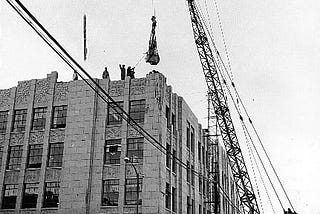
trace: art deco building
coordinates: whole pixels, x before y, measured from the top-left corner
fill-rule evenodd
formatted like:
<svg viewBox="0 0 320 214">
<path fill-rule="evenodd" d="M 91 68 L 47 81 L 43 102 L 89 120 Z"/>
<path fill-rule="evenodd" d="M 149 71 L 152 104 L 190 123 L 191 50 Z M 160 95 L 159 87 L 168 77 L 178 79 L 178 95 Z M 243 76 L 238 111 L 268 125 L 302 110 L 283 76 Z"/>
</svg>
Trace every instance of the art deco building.
<svg viewBox="0 0 320 214">
<path fill-rule="evenodd" d="M 53 72 L 45 78 L 18 82 L 18 86 L 0 91 L 0 213 L 107 213 L 111 214 L 136 213 L 136 205 L 138 200 L 140 213 L 150 214 L 154 213 L 209 214 L 208 196 L 209 192 L 208 186 L 207 145 L 201 126 L 184 99 L 172 91 L 172 87 L 166 84 L 166 79 L 161 73 L 151 72 L 144 78 L 132 79 L 128 77 L 124 80 L 111 81 L 109 78 L 96 80 L 101 87 L 105 89 L 124 110 L 165 148 L 187 165 L 185 166 L 165 152 L 159 150 L 126 122 L 110 103 L 105 103 L 82 79 L 68 82 L 58 82 L 58 72 Z M 137 177 L 134 166 L 139 174 L 139 201 L 137 197 Z M 124 161 L 127 156 L 130 163 Z"/>
</svg>

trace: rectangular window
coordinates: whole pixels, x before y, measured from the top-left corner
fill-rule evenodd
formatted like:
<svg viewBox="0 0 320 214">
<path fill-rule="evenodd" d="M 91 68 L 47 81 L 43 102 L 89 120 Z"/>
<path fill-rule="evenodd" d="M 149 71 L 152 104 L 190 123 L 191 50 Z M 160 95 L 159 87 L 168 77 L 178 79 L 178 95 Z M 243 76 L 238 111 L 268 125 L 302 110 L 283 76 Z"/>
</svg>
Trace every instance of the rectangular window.
<svg viewBox="0 0 320 214">
<path fill-rule="evenodd" d="M 187 148 L 190 148 L 190 124 L 191 123 L 187 122 L 186 134 L 187 142 Z"/>
<path fill-rule="evenodd" d="M 27 163 L 27 168 L 41 168 L 42 157 L 43 149 L 43 145 L 41 144 L 33 144 L 29 146 L 29 149 Z"/>
<path fill-rule="evenodd" d="M 139 163 L 143 163 L 143 150 L 144 138 L 130 138 L 132 139 L 128 139 L 127 144 L 127 157 L 128 157 L 133 160 L 133 162 Z"/>
<path fill-rule="evenodd" d="M 194 165 L 191 165 L 191 185 L 194 186 L 195 182 L 195 178 L 194 169 Z"/>
<path fill-rule="evenodd" d="M 202 177 L 203 176 L 199 175 L 199 193 L 202 193 Z"/>
<path fill-rule="evenodd" d="M 48 163 L 48 167 L 61 167 L 62 165 L 63 151 L 64 147 L 63 143 L 51 143 L 53 144 L 49 144 L 49 152 Z"/>
<path fill-rule="evenodd" d="M 132 205 L 136 204 L 137 198 L 137 179 L 135 178 L 131 178 L 133 179 L 126 179 L 125 184 L 125 204 L 128 205 Z M 141 206 L 142 202 L 141 196 L 142 188 L 142 180 L 140 177 L 139 182 L 139 203 Z"/>
<path fill-rule="evenodd" d="M 144 122 L 145 108 L 145 100 L 138 100 L 134 101 L 130 101 L 130 103 L 129 114 L 132 119 L 138 123 L 142 123 Z"/>
<path fill-rule="evenodd" d="M 177 166 L 176 161 L 177 153 L 176 155 L 176 150 L 173 149 L 172 155 L 173 154 L 172 166 L 172 170 L 175 174 L 177 170 L 176 171 L 177 167 L 176 169 Z"/>
<path fill-rule="evenodd" d="M 119 179 L 116 179 L 112 180 L 104 180 L 103 183 L 102 203 L 102 206 L 118 206 L 119 190 Z"/>
<path fill-rule="evenodd" d="M 191 206 L 192 214 L 195 214 L 195 206 L 194 199 L 192 199 Z"/>
<path fill-rule="evenodd" d="M 201 144 L 202 143 L 198 142 L 198 159 L 200 163 L 201 161 Z"/>
<path fill-rule="evenodd" d="M 170 146 L 167 142 L 166 147 L 166 167 L 171 168 L 171 144 Z"/>
<path fill-rule="evenodd" d="M 59 203 L 59 195 L 60 183 L 58 182 L 49 182 L 45 183 L 45 191 L 44 196 L 43 207 L 47 208 L 48 207 L 58 207 Z"/>
<path fill-rule="evenodd" d="M 165 192 L 166 190 L 165 194 L 166 192 L 165 199 L 165 205 L 167 209 L 171 209 L 171 191 L 170 184 L 168 183 L 166 183 L 166 188 Z"/>
<path fill-rule="evenodd" d="M 191 152 L 194 152 L 195 148 L 195 136 L 194 129 L 191 125 Z"/>
<path fill-rule="evenodd" d="M 171 129 L 170 118 L 170 108 L 166 106 L 166 112 L 165 117 L 166 115 L 167 128 L 170 129 Z"/>
<path fill-rule="evenodd" d="M 35 108 L 33 113 L 32 130 L 43 130 L 45 128 L 46 118 L 47 108 L 45 107 L 41 108 Z"/>
<path fill-rule="evenodd" d="M 176 118 L 174 114 L 172 112 L 171 120 L 172 122 L 171 123 L 173 127 L 173 131 L 175 132 L 176 126 Z"/>
<path fill-rule="evenodd" d="M 13 127 L 12 130 L 14 132 L 20 132 L 25 131 L 26 121 L 27 113 L 27 109 L 23 109 L 21 110 L 15 110 L 14 113 Z"/>
<path fill-rule="evenodd" d="M 38 195 L 38 183 L 29 183 L 24 185 L 24 191 L 22 203 L 22 208 L 36 208 Z"/>
<path fill-rule="evenodd" d="M 105 149 L 105 155 L 104 164 L 120 164 L 121 146 L 121 139 L 116 139 L 118 140 L 106 140 Z"/>
<path fill-rule="evenodd" d="M 10 170 L 19 170 L 21 165 L 22 156 L 23 146 L 10 146 L 9 149 L 8 158 L 7 169 Z"/>
<path fill-rule="evenodd" d="M 108 106 L 108 119 L 107 123 L 108 125 L 112 125 L 121 124 L 122 122 L 122 112 L 119 107 L 118 107 L 119 105 L 122 109 L 123 107 L 123 102 L 118 102 L 115 104 L 113 103 L 109 103 Z M 118 104 L 118 106 L 117 106 L 116 104 Z"/>
<path fill-rule="evenodd" d="M 18 191 L 18 184 L 6 184 L 8 185 L 4 185 L 4 189 L 2 203 L 2 209 L 15 209 L 15 207 Z"/>
<path fill-rule="evenodd" d="M 187 170 L 186 168 L 187 172 L 187 182 L 190 182 L 190 163 L 191 162 L 187 161 Z"/>
<path fill-rule="evenodd" d="M 8 111 L 0 111 L 0 133 L 5 133 L 7 128 L 8 116 Z"/>
<path fill-rule="evenodd" d="M 60 128 L 64 128 L 66 127 L 67 109 L 67 105 L 62 105 L 64 106 L 59 106 L 53 107 L 53 115 L 52 126 L 51 128 L 55 129 Z"/>
<path fill-rule="evenodd" d="M 0 147 L 0 172 L 1 170 L 2 161 L 3 155 L 3 147 Z"/>
<path fill-rule="evenodd" d="M 172 211 L 176 212 L 177 210 L 177 197 L 176 188 L 174 187 L 172 187 Z"/>
<path fill-rule="evenodd" d="M 191 214 L 191 207 L 190 200 L 190 196 L 187 196 L 187 214 Z"/>
<path fill-rule="evenodd" d="M 202 207 L 203 206 L 199 205 L 199 214 L 202 214 Z"/>
</svg>

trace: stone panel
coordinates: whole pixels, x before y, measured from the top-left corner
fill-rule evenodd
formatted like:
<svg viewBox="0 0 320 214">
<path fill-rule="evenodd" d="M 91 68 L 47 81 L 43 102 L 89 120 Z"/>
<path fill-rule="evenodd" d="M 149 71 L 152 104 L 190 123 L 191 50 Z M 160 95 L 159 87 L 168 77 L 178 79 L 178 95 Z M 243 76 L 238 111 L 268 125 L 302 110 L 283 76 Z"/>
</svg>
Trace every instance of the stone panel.
<svg viewBox="0 0 320 214">
<path fill-rule="evenodd" d="M 103 171 L 103 179 L 115 178 L 119 178 L 120 168 L 120 166 L 118 165 L 111 165 L 109 166 L 104 166 Z"/>
<path fill-rule="evenodd" d="M 0 210 L 0 213 L 3 214 L 13 214 L 16 212 L 13 210 Z"/>
<path fill-rule="evenodd" d="M 115 97 L 119 96 L 123 96 L 124 92 L 125 82 L 124 80 L 120 80 L 118 81 L 111 81 L 110 85 L 109 94 L 111 96 Z"/>
<path fill-rule="evenodd" d="M 31 94 L 31 81 L 32 80 L 28 81 L 19 82 L 17 88 L 15 101 L 15 105 L 26 105 L 28 102 L 30 98 Z"/>
<path fill-rule="evenodd" d="M 24 142 L 24 133 L 12 133 L 10 137 L 10 145 L 23 144 Z"/>
<path fill-rule="evenodd" d="M 166 143 L 170 144 L 171 146 L 171 133 L 169 129 L 167 129 L 166 132 Z"/>
<path fill-rule="evenodd" d="M 130 95 L 136 95 L 145 94 L 146 80 L 146 78 L 141 78 L 137 79 L 131 79 L 130 90 Z"/>
<path fill-rule="evenodd" d="M 136 177 L 136 174 L 134 169 L 132 165 L 130 164 L 126 164 L 126 177 Z M 142 178 L 143 172 L 143 165 L 141 164 L 137 165 L 139 164 L 135 164 L 135 166 L 139 174 L 140 177 L 140 174 Z"/>
<path fill-rule="evenodd" d="M 44 140 L 44 131 L 38 131 L 34 132 L 31 132 L 30 135 L 29 143 L 32 144 L 42 144 Z"/>
<path fill-rule="evenodd" d="M 63 129 L 57 129 L 55 130 L 51 130 L 50 133 L 50 143 L 60 142 L 64 142 L 65 136 L 65 130 Z"/>
<path fill-rule="evenodd" d="M 58 213 L 58 209 L 53 209 L 51 208 L 47 209 L 43 208 L 41 211 L 41 214 L 57 214 Z"/>
<path fill-rule="evenodd" d="M 36 85 L 36 89 L 35 93 L 34 102 L 36 104 L 46 104 L 48 102 L 49 92 L 49 79 L 40 79 L 42 80 L 37 80 Z"/>
<path fill-rule="evenodd" d="M 5 172 L 4 183 L 7 184 L 17 184 L 19 179 L 19 171 L 15 171 L 11 170 L 13 171 L 7 171 Z"/>
<path fill-rule="evenodd" d="M 53 168 L 47 168 L 45 175 L 45 178 L 46 182 L 55 181 L 60 181 L 61 173 L 61 169 Z"/>
<path fill-rule="evenodd" d="M 40 173 L 40 169 L 35 169 L 37 170 L 26 170 L 25 175 L 25 183 L 34 182 L 39 182 Z"/>
<path fill-rule="evenodd" d="M 121 126 L 114 126 L 112 127 L 107 127 L 106 130 L 106 139 L 119 138 L 121 137 Z"/>
<path fill-rule="evenodd" d="M 3 89 L 5 90 L 0 90 L 0 108 L 6 107 L 10 106 L 10 89 Z"/>
<path fill-rule="evenodd" d="M 136 212 L 136 210 L 135 206 L 133 207 L 124 207 L 124 209 L 123 213 L 126 214 L 135 214 Z"/>
<path fill-rule="evenodd" d="M 141 134 L 132 127 L 130 126 L 128 126 L 128 138 L 141 137 L 143 137 Z"/>
<path fill-rule="evenodd" d="M 166 92 L 165 96 L 166 102 L 170 104 L 171 87 L 170 89 L 170 87 L 166 87 Z"/>
<path fill-rule="evenodd" d="M 38 214 L 39 212 L 35 210 L 28 210 L 20 209 L 19 212 L 19 214 Z"/>
<path fill-rule="evenodd" d="M 68 88 L 68 82 L 57 82 L 55 86 L 54 98 L 54 102 L 66 101 L 67 100 Z"/>
<path fill-rule="evenodd" d="M 0 134 L 0 146 L 4 145 L 5 138 L 5 134 Z"/>
<path fill-rule="evenodd" d="M 177 148 L 177 140 L 175 136 L 173 136 L 172 141 L 172 146 L 173 148 Z"/>
</svg>

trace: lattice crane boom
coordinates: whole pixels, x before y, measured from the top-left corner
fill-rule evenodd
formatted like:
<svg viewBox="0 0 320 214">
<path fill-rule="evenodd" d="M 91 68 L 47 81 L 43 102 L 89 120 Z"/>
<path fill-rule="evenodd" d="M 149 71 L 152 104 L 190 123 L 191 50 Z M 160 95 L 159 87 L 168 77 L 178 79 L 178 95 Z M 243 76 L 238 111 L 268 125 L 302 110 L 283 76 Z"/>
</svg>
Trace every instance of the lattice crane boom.
<svg viewBox="0 0 320 214">
<path fill-rule="evenodd" d="M 239 144 L 226 99 L 219 76 L 216 62 L 211 49 L 208 38 L 205 31 L 203 23 L 201 22 L 200 15 L 195 3 L 195 0 L 187 0 L 190 14 L 194 37 L 203 70 L 208 88 L 210 97 L 218 122 L 221 134 L 234 178 L 239 193 L 241 205 L 245 213 L 256 214 L 260 213 L 256 198 L 252 186 L 242 153 Z"/>
</svg>

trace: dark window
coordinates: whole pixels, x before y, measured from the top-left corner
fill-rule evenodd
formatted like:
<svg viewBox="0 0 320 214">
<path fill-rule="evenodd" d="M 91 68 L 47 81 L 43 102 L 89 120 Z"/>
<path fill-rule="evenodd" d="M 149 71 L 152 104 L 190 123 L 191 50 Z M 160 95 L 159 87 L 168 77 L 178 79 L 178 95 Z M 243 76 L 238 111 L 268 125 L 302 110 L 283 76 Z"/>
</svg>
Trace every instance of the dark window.
<svg viewBox="0 0 320 214">
<path fill-rule="evenodd" d="M 202 207 L 203 206 L 199 205 L 199 214 L 202 214 Z"/>
<path fill-rule="evenodd" d="M 27 109 L 23 109 L 21 110 L 15 110 L 14 113 L 13 127 L 12 131 L 16 132 L 20 132 L 25 131 L 26 121 L 27 113 Z"/>
<path fill-rule="evenodd" d="M 7 128 L 8 116 L 8 111 L 0 111 L 0 133 L 5 133 Z"/>
<path fill-rule="evenodd" d="M 203 195 L 206 195 L 206 186 L 205 177 L 203 177 Z"/>
<path fill-rule="evenodd" d="M 27 168 L 41 168 L 42 157 L 43 149 L 43 145 L 41 144 L 33 144 L 29 146 L 28 160 L 27 164 Z"/>
<path fill-rule="evenodd" d="M 47 108 L 43 107 L 45 108 L 35 108 L 33 113 L 32 130 L 43 130 L 45 127 L 46 120 L 46 116 Z"/>
<path fill-rule="evenodd" d="M 48 167 L 61 167 L 62 165 L 63 151 L 63 147 L 64 147 L 63 143 L 51 143 L 53 144 L 49 144 L 49 154 L 48 163 Z"/>
<path fill-rule="evenodd" d="M 167 209 L 171 209 L 171 191 L 170 184 L 168 183 L 166 183 L 166 188 L 165 192 L 166 190 L 165 195 L 166 193 L 165 198 L 165 205 Z"/>
<path fill-rule="evenodd" d="M 130 101 L 130 103 L 129 114 L 132 119 L 138 123 L 142 123 L 144 122 L 145 108 L 145 100 L 138 100 L 134 101 Z"/>
<path fill-rule="evenodd" d="M 49 182 L 45 183 L 45 189 L 44 198 L 43 207 L 58 207 L 59 203 L 59 193 L 60 183 L 58 182 Z"/>
<path fill-rule="evenodd" d="M 171 147 L 167 142 L 166 147 L 166 167 L 170 168 L 171 166 Z"/>
<path fill-rule="evenodd" d="M 172 187 L 172 211 L 176 212 L 177 208 L 177 199 L 176 188 L 174 187 Z"/>
<path fill-rule="evenodd" d="M 195 136 L 194 129 L 191 125 L 191 152 L 194 152 L 195 148 Z"/>
<path fill-rule="evenodd" d="M 172 113 L 171 121 L 173 121 L 171 123 L 173 127 L 173 131 L 175 132 L 176 126 L 176 119 L 174 114 Z"/>
<path fill-rule="evenodd" d="M 191 123 L 187 122 L 186 134 L 187 142 L 187 148 L 190 148 L 190 124 Z"/>
<path fill-rule="evenodd" d="M 191 185 L 195 186 L 194 185 L 195 181 L 194 166 L 194 165 L 191 165 Z"/>
<path fill-rule="evenodd" d="M 125 204 L 129 205 L 136 204 L 137 198 L 137 179 L 135 178 L 131 178 L 133 179 L 126 179 L 125 186 Z M 142 188 L 142 180 L 140 177 L 139 182 L 139 204 L 142 204 L 141 194 Z"/>
<path fill-rule="evenodd" d="M 202 162 L 205 166 L 205 150 L 203 145 L 202 148 Z"/>
<path fill-rule="evenodd" d="M 170 108 L 166 107 L 166 113 L 165 117 L 166 115 L 167 128 L 170 129 L 171 128 L 170 119 Z"/>
<path fill-rule="evenodd" d="M 119 107 L 115 104 L 113 103 L 109 103 L 108 106 L 108 119 L 107 124 L 110 125 L 121 124 L 122 122 L 122 112 Z M 117 102 L 118 105 L 122 108 L 123 108 L 123 102 Z"/>
<path fill-rule="evenodd" d="M 14 169 L 20 169 L 21 162 L 22 156 L 23 146 L 10 146 L 9 149 L 8 160 L 7 169 L 11 170 Z"/>
<path fill-rule="evenodd" d="M 191 204 L 192 214 L 195 214 L 195 205 L 194 200 L 193 198 Z"/>
<path fill-rule="evenodd" d="M 176 160 L 177 157 L 176 150 L 173 149 L 173 154 L 172 152 L 173 156 L 172 165 L 172 170 L 175 174 L 176 172 L 176 168 L 177 170 L 176 165 L 177 167 Z"/>
<path fill-rule="evenodd" d="M 106 141 L 105 150 L 105 155 L 104 164 L 118 164 L 120 163 L 121 147 L 121 139 L 117 139 L 119 140 L 108 140 Z"/>
<path fill-rule="evenodd" d="M 38 183 L 28 183 L 30 184 L 25 184 L 24 189 L 23 199 L 22 204 L 22 208 L 36 208 L 38 195 Z"/>
<path fill-rule="evenodd" d="M 9 185 L 4 185 L 4 192 L 2 202 L 2 209 L 15 209 L 16 200 L 18 192 L 18 185 L 16 184 L 7 184 Z"/>
<path fill-rule="evenodd" d="M 63 106 L 57 106 L 53 108 L 53 116 L 52 127 L 53 129 L 60 128 L 65 128 L 66 126 L 67 110 L 67 106 L 65 105 Z"/>
<path fill-rule="evenodd" d="M 128 139 L 127 144 L 127 157 L 128 157 L 134 161 L 132 162 L 137 162 L 142 163 L 143 161 L 143 150 L 144 138 L 130 138 L 132 139 Z"/>
<path fill-rule="evenodd" d="M 199 175 L 199 192 L 202 193 L 202 177 L 203 176 Z"/>
<path fill-rule="evenodd" d="M 187 172 L 187 182 L 190 182 L 190 163 L 191 162 L 187 161 L 187 170 L 186 168 Z"/>
<path fill-rule="evenodd" d="M 103 181 L 103 187 L 102 202 L 102 206 L 116 206 L 118 205 L 119 191 L 119 180 L 117 179 L 113 179 L 115 180 L 107 180 Z"/>
<path fill-rule="evenodd" d="M 201 161 L 201 144 L 202 143 L 198 142 L 198 159 L 200 163 Z"/>
<path fill-rule="evenodd" d="M 187 196 L 187 214 L 191 214 L 191 207 L 190 200 L 190 196 Z"/>
<path fill-rule="evenodd" d="M 0 172 L 1 170 L 2 161 L 3 155 L 3 147 L 0 147 Z"/>
</svg>

